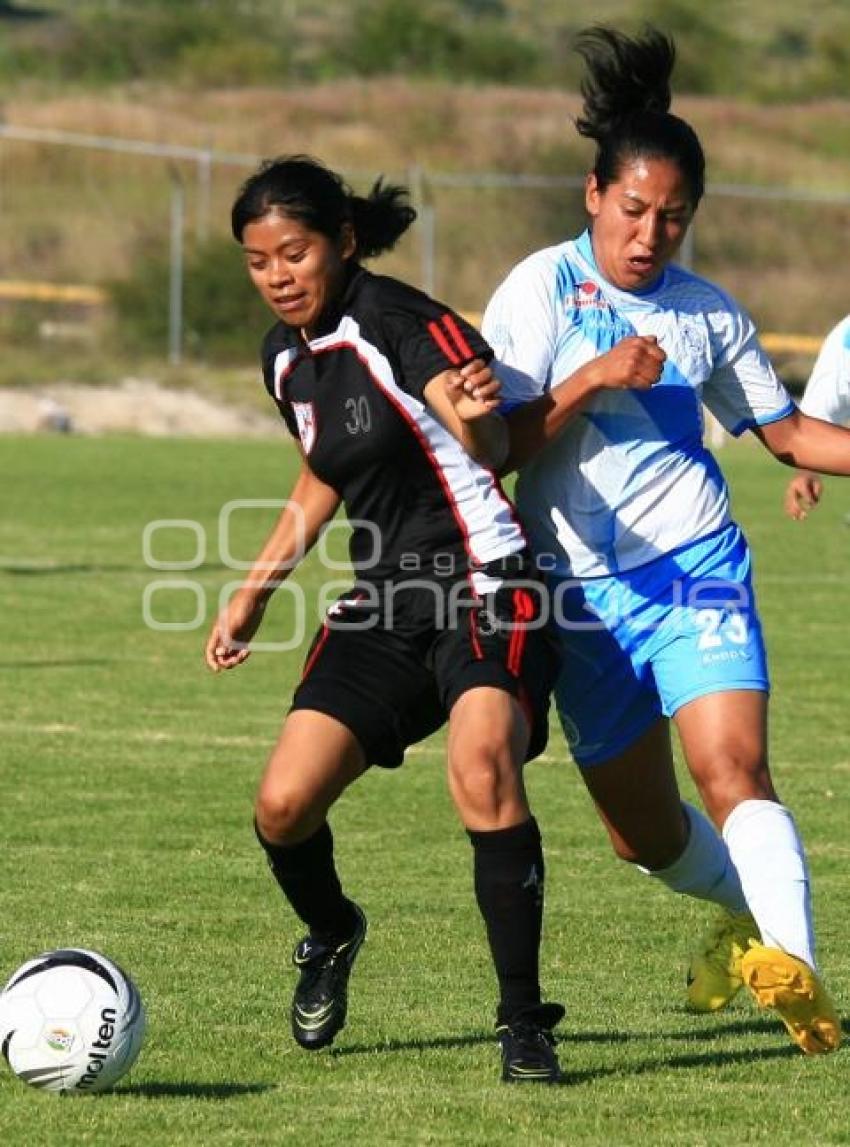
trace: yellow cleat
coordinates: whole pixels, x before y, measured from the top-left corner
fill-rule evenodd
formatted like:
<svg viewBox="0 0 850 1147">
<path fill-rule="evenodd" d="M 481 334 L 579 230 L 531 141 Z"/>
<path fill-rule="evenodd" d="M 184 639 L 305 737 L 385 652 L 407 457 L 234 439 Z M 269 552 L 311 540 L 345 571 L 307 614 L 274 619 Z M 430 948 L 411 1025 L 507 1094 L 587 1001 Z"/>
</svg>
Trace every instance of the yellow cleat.
<svg viewBox="0 0 850 1147">
<path fill-rule="evenodd" d="M 687 977 L 687 998 L 690 1009 L 699 1012 L 713 1012 L 725 1007 L 742 987 L 741 961 L 751 941 L 758 940 L 760 933 L 750 913 L 734 913 L 723 909 L 704 939 L 698 951 L 692 956 Z"/>
<path fill-rule="evenodd" d="M 783 1021 L 791 1037 L 807 1055 L 829 1053 L 840 1046 L 842 1036 L 839 1016 L 829 996 L 816 973 L 804 962 L 780 949 L 767 947 L 755 942 L 742 959 L 741 968 L 743 980 L 752 993 L 760 1007 L 774 1009 Z"/>
</svg>

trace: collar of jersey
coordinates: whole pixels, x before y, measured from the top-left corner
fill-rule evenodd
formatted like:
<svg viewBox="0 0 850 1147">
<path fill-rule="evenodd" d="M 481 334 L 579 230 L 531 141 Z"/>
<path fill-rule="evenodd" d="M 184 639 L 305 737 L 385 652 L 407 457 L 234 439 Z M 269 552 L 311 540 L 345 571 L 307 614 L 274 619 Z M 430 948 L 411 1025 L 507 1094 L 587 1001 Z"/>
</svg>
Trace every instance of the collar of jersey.
<svg viewBox="0 0 850 1147">
<path fill-rule="evenodd" d="M 367 273 L 363 267 L 355 262 L 350 262 L 347 272 L 347 276 L 340 295 L 330 303 L 320 318 L 315 334 L 311 342 L 330 334 L 337 329 L 343 316 L 349 308 L 351 300 L 360 286 L 362 279 Z"/>
<path fill-rule="evenodd" d="M 655 293 L 663 289 L 667 275 L 667 268 L 665 267 L 657 281 L 650 286 L 642 290 L 624 290 L 607 280 L 599 268 L 594 255 L 590 227 L 575 239 L 575 248 L 593 270 L 595 274 L 608 291 L 614 292 L 622 296 L 640 299 L 651 299 Z"/>
</svg>

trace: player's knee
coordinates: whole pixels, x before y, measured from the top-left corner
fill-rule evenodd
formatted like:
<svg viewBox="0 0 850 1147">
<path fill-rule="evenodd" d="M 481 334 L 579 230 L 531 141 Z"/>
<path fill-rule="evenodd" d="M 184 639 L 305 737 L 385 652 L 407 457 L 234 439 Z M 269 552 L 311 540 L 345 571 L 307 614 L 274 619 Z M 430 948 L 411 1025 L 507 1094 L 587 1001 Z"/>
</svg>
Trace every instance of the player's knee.
<svg viewBox="0 0 850 1147">
<path fill-rule="evenodd" d="M 308 826 L 310 811 L 309 804 L 296 794 L 285 790 L 273 790 L 268 787 L 262 787 L 257 795 L 254 812 L 257 828 L 263 838 L 275 844 L 293 844 L 303 837 Z"/>
<path fill-rule="evenodd" d="M 466 819 L 470 816 L 496 824 L 501 822 L 508 809 L 514 810 L 519 802 L 524 804 L 519 769 L 512 759 L 509 749 L 507 745 L 499 747 L 482 747 L 453 756 L 449 763 L 450 783 L 453 797 L 461 815 Z"/>
<path fill-rule="evenodd" d="M 653 842 L 649 845 L 637 848 L 632 848 L 623 844 L 614 846 L 615 853 L 619 859 L 635 867 L 654 872 L 668 868 L 678 860 L 684 850 L 687 841 L 678 843 L 664 842 Z"/>
<path fill-rule="evenodd" d="M 777 799 L 765 756 L 747 750 L 746 746 L 731 746 L 718 749 L 696 772 L 697 783 L 703 804 L 715 824 L 722 824 L 733 808 L 745 799 Z"/>
<path fill-rule="evenodd" d="M 688 835 L 686 824 L 683 820 L 667 825 L 656 824 L 649 835 L 642 833 L 634 833 L 628 836 L 609 829 L 609 835 L 612 847 L 618 859 L 628 864 L 653 871 L 664 869 L 675 863 L 687 847 Z"/>
</svg>

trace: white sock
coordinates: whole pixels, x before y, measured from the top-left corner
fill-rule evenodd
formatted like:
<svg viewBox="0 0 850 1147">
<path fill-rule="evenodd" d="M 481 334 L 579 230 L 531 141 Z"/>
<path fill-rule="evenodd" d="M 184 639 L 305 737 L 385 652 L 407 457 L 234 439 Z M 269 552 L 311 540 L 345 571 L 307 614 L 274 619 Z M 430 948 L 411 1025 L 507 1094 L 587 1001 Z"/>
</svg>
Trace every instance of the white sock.
<svg viewBox="0 0 850 1147">
<path fill-rule="evenodd" d="M 814 941 L 809 878 L 803 846 L 790 811 L 772 800 L 744 800 L 733 810 L 724 824 L 723 833 L 733 863 L 737 869 L 747 902 L 766 946 L 780 948 L 815 968 Z"/>
<path fill-rule="evenodd" d="M 651 870 L 638 866 L 642 872 L 659 880 L 673 891 L 713 902 L 733 912 L 746 912 L 748 907 L 737 871 L 731 860 L 726 843 L 711 823 L 699 810 L 684 802 L 682 806 L 690 825 L 690 831 L 685 849 L 673 864 L 663 869 Z"/>
</svg>

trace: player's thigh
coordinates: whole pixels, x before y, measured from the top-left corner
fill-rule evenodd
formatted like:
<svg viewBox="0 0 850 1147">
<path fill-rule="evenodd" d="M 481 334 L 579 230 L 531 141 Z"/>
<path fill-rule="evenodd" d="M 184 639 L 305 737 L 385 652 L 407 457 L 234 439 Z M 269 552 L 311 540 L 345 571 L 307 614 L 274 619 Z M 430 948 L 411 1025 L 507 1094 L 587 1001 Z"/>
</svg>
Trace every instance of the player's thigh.
<svg viewBox="0 0 850 1147">
<path fill-rule="evenodd" d="M 735 551 L 714 563 L 710 577 L 688 575 L 685 598 L 658 633 L 652 665 L 665 712 L 674 719 L 686 760 L 711 818 L 720 826 L 739 800 L 764 797 L 773 792 L 767 768 L 767 701 L 769 682 L 765 645 L 753 593 L 748 566 Z"/>
<path fill-rule="evenodd" d="M 338 622 L 321 630 L 308 657 L 304 675 L 293 696 L 292 713 L 307 710 L 325 714 L 349 729 L 358 742 L 367 763 L 390 768 L 400 765 L 407 747 L 429 735 L 444 723 L 445 715 L 436 692 L 433 675 L 418 648 L 402 635 L 378 626 L 363 627 Z"/>
<path fill-rule="evenodd" d="M 617 618 L 588 618 L 578 600 L 566 600 L 562 595 L 557 616 L 557 632 L 561 667 L 554 691 L 555 703 L 562 728 L 573 757 L 582 768 L 607 762 L 629 749 L 659 720 L 662 711 L 653 676 L 645 658 Z M 582 588 L 576 586 L 576 594 L 581 596 Z"/>
<path fill-rule="evenodd" d="M 261 832 L 270 839 L 308 836 L 321 825 L 330 807 L 346 788 L 365 771 L 367 764 L 361 746 L 352 731 L 336 719 L 323 713 L 309 710 L 296 710 L 288 716 L 259 783 L 256 800 L 256 816 Z"/>
<path fill-rule="evenodd" d="M 618 856 L 625 860 L 653 869 L 666 867 L 680 855 L 687 841 L 687 825 L 676 778 L 667 719 L 659 718 L 628 746 L 606 760 L 581 767 L 581 774 Z"/>
<path fill-rule="evenodd" d="M 450 746 L 477 743 L 521 763 L 540 754 L 546 746 L 551 693 L 558 670 L 558 653 L 544 607 L 545 588 L 533 579 L 522 577 L 515 581 L 506 580 L 500 588 L 462 611 L 457 623 L 437 634 L 430 650 L 437 690 L 443 707 L 450 713 Z"/>
<path fill-rule="evenodd" d="M 746 799 L 777 799 L 769 771 L 767 749 L 767 719 L 768 697 L 764 690 L 739 688 L 714 692 L 694 699 L 677 710 L 674 719 L 687 763 L 708 812 L 720 828 L 734 807 Z"/>
<path fill-rule="evenodd" d="M 754 592 L 749 551 L 740 530 L 733 525 L 693 545 L 679 555 L 675 600 L 660 600 L 663 612 L 652 636 L 652 667 L 665 712 L 672 717 L 692 701 L 716 693 L 740 690 L 766 692 L 769 688 L 766 650 Z"/>
</svg>

